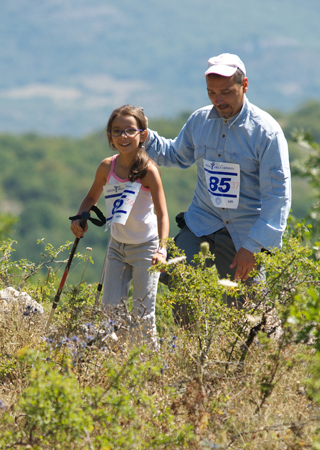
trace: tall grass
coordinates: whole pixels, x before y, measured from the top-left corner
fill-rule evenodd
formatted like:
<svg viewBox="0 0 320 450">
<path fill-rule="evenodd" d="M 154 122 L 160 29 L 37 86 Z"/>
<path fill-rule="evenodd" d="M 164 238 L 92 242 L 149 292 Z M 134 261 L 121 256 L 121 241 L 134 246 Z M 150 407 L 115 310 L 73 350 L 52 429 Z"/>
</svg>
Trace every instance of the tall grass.
<svg viewBox="0 0 320 450">
<path fill-rule="evenodd" d="M 127 326 L 122 313 L 93 308 L 97 286 L 84 284 L 66 287 L 48 333 L 44 331 L 59 278 L 57 258 L 61 251 L 48 246 L 39 264 L 12 261 L 12 242 L 2 242 L 0 251 L 0 289 L 10 285 L 27 292 L 45 308 L 43 316 L 25 315 L 17 307 L 0 313 L 0 448 L 59 449 L 253 449 L 283 449 L 320 448 L 319 428 L 320 372 L 320 322 L 319 263 L 308 246 L 301 243 L 302 226 L 287 233 L 283 250 L 258 256 L 268 272 L 268 284 L 248 287 L 220 281 L 214 267 L 207 267 L 206 261 L 211 255 L 198 254 L 194 267 L 178 264 L 171 270 L 176 284 L 172 292 L 160 287 L 157 307 L 158 347 L 130 339 L 130 332 L 121 333 Z M 177 326 L 172 318 L 171 309 L 174 300 L 186 304 L 192 321 L 188 327 Z M 228 309 L 223 300 L 226 292 L 234 296 L 245 295 L 247 300 L 243 310 Z M 51 268 L 49 276 L 39 273 L 44 267 Z"/>
</svg>

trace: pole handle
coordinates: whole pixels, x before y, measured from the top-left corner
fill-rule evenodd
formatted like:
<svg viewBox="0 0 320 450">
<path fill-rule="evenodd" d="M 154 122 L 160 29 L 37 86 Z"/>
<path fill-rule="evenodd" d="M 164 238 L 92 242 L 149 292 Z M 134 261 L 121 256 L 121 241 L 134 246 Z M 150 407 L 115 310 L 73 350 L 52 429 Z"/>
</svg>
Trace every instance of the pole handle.
<svg viewBox="0 0 320 450">
<path fill-rule="evenodd" d="M 85 211 L 83 212 L 82 212 L 81 216 L 80 225 L 84 231 L 88 218 L 89 219 L 90 217 L 90 211 Z"/>
</svg>

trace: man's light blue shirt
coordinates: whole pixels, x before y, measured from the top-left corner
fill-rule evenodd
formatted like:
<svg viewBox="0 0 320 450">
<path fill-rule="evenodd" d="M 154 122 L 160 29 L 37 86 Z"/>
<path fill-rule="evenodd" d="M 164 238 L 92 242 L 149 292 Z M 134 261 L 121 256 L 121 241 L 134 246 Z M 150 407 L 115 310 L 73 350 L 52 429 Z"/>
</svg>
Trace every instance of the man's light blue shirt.
<svg viewBox="0 0 320 450">
<path fill-rule="evenodd" d="M 229 119 L 223 119 L 212 105 L 199 109 L 192 114 L 176 139 L 164 139 L 155 132 L 150 130 L 147 151 L 150 156 L 159 166 L 188 168 L 195 163 L 197 164 L 197 181 L 193 199 L 185 215 L 185 221 L 190 230 L 198 237 L 208 235 L 224 227 L 228 229 L 237 251 L 242 247 L 254 253 L 263 249 L 281 248 L 282 238 L 291 204 L 291 191 L 288 146 L 281 127 L 269 114 L 250 103 L 245 96 L 243 107 L 237 115 Z M 203 159 L 213 162 L 235 163 L 240 165 L 240 189 L 238 209 L 218 208 L 213 205 L 207 187 Z"/>
</svg>

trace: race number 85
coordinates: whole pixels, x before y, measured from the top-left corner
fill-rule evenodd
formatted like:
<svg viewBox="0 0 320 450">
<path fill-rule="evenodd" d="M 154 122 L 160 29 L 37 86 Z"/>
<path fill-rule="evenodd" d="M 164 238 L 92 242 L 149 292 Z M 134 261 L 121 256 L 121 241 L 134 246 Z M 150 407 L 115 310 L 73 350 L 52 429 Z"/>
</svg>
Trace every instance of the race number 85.
<svg viewBox="0 0 320 450">
<path fill-rule="evenodd" d="M 211 178 L 210 176 L 210 190 L 213 192 L 217 191 L 217 190 L 222 193 L 225 193 L 229 191 L 230 189 L 230 184 L 231 178 L 222 177 L 221 179 L 217 177 L 212 176 Z"/>
</svg>

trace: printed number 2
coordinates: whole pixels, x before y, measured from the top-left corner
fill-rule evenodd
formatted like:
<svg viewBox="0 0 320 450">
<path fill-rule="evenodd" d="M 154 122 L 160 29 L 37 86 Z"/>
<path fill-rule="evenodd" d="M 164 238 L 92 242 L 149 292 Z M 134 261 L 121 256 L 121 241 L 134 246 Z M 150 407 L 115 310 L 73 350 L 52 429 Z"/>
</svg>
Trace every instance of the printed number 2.
<svg viewBox="0 0 320 450">
<path fill-rule="evenodd" d="M 219 192 L 225 193 L 229 191 L 230 189 L 230 184 L 231 178 L 226 178 L 222 177 L 220 180 L 218 177 L 210 177 L 210 189 L 213 193 L 214 192 L 218 189 Z"/>
<path fill-rule="evenodd" d="M 122 206 L 123 202 L 123 200 L 121 199 L 117 199 L 114 203 L 112 213 L 113 214 L 115 213 L 117 209 L 118 209 Z"/>
</svg>

